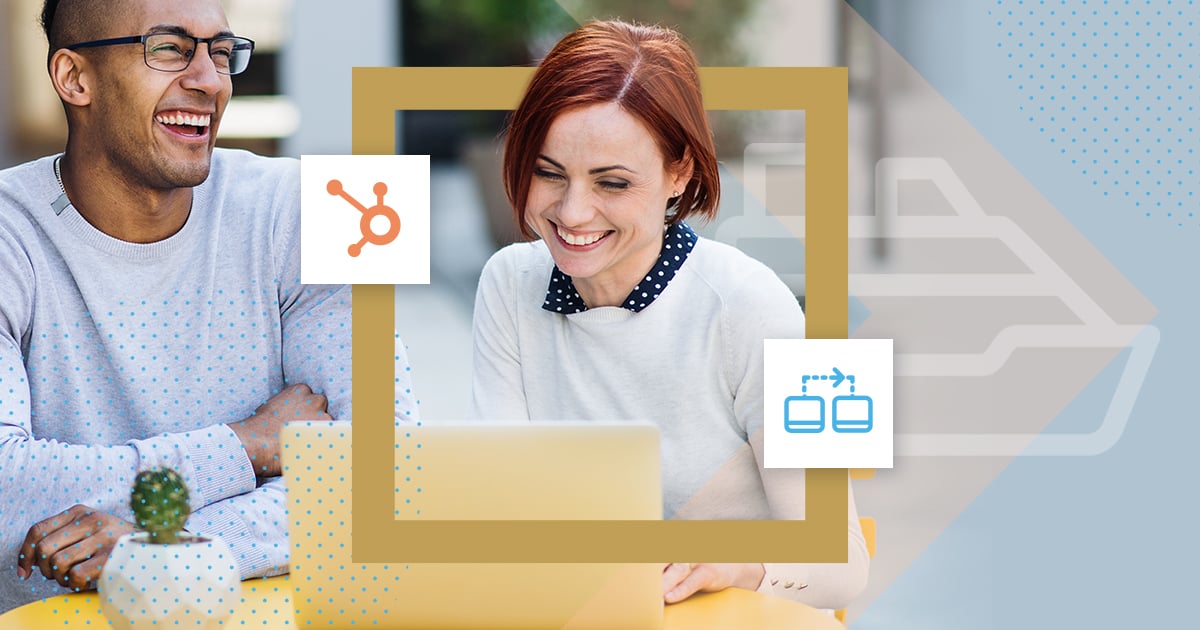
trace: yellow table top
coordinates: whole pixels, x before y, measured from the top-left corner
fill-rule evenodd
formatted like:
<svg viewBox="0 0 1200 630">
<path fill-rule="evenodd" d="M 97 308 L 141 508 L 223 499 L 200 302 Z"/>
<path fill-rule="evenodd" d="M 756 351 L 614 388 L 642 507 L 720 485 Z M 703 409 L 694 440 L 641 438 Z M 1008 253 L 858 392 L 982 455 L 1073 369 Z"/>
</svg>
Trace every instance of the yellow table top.
<svg viewBox="0 0 1200 630">
<path fill-rule="evenodd" d="M 836 630 L 844 628 L 832 616 L 801 604 L 740 589 L 728 589 L 719 593 L 701 595 L 665 608 L 665 629 L 703 628 L 793 628 L 799 630 Z M 97 592 L 68 594 L 28 604 L 0 615 L 0 628 L 7 630 L 41 630 L 52 627 L 86 626 L 90 628 L 109 627 L 100 610 L 100 601 Z M 227 626 L 251 625 L 257 628 L 289 628 L 294 626 L 291 586 L 286 575 L 274 578 L 243 582 L 243 601 L 234 618 Z"/>
</svg>

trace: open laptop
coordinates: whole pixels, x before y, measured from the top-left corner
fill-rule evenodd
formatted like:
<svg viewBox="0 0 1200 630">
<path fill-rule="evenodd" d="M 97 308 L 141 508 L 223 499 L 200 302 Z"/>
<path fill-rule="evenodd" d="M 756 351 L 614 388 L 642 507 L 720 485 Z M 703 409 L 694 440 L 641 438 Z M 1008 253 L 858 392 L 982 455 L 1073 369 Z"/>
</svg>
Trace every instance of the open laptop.
<svg viewBox="0 0 1200 630">
<path fill-rule="evenodd" d="M 351 561 L 351 427 L 343 424 L 289 423 L 282 436 L 284 473 L 288 489 L 292 583 L 298 628 L 659 628 L 662 624 L 661 564 L 543 564 L 499 563 L 356 564 Z M 411 465 L 420 465 L 419 511 L 397 498 L 397 518 L 430 519 L 662 519 L 658 431 L 648 424 L 560 423 L 514 425 L 489 423 L 412 426 L 399 429 L 422 444 Z M 400 488 L 409 469 L 398 465 L 395 474 Z"/>
</svg>

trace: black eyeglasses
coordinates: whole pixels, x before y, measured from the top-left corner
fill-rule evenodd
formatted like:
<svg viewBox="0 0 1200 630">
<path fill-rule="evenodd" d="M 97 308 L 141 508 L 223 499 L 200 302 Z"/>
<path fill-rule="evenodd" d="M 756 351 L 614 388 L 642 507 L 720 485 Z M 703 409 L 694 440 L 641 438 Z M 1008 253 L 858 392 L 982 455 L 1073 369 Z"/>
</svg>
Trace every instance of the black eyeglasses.
<svg viewBox="0 0 1200 630">
<path fill-rule="evenodd" d="M 147 66 L 153 69 L 166 72 L 179 72 L 188 68 L 200 43 L 208 43 L 209 54 L 218 73 L 229 75 L 239 74 L 247 68 L 255 43 L 247 38 L 231 36 L 218 36 L 210 38 L 201 38 L 175 33 L 153 33 L 145 35 L 105 39 L 80 43 L 64 47 L 69 50 L 84 48 L 139 43 L 144 44 L 144 59 Z"/>
</svg>

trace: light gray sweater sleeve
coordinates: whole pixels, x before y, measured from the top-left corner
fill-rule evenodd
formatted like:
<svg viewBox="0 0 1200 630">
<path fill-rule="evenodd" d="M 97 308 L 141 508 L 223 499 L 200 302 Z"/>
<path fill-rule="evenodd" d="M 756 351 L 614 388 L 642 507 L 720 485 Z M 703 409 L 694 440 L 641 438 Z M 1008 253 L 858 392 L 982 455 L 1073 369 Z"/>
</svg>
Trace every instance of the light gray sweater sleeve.
<svg viewBox="0 0 1200 630">
<path fill-rule="evenodd" d="M 209 536 L 219 536 L 229 545 L 237 561 L 242 579 L 265 577 L 287 573 L 289 569 L 290 549 L 287 537 L 287 500 L 285 482 L 281 476 L 266 481 L 253 491 L 202 508 L 191 515 L 186 525 L 188 531 Z"/>
<path fill-rule="evenodd" d="M 255 483 L 253 470 L 240 441 L 227 426 L 221 425 L 175 434 L 166 434 L 113 446 L 77 445 L 50 439 L 32 438 L 27 402 L 30 395 L 19 354 L 8 339 L 0 339 L 0 435 L 0 502 L 6 531 L 19 530 L 23 533 L 35 523 L 77 504 L 87 505 L 132 521 L 129 492 L 138 471 L 155 466 L 169 466 L 179 471 L 188 484 L 193 510 L 251 490 Z M 69 470 L 62 465 L 70 462 Z"/>
</svg>

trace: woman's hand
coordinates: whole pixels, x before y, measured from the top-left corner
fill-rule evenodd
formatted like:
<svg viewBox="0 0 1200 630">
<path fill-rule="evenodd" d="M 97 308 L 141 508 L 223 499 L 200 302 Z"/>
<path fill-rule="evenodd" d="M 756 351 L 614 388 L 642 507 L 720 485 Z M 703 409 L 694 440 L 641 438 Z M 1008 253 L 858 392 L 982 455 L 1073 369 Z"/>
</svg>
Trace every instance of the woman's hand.
<svg viewBox="0 0 1200 630">
<path fill-rule="evenodd" d="M 704 563 L 700 564 L 672 563 L 664 567 L 663 576 L 664 601 L 669 604 L 679 602 L 699 592 L 715 592 L 731 587 L 738 587 L 753 591 L 758 589 L 765 574 L 764 565 L 757 563 Z"/>
</svg>

